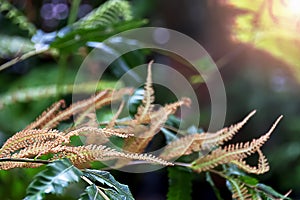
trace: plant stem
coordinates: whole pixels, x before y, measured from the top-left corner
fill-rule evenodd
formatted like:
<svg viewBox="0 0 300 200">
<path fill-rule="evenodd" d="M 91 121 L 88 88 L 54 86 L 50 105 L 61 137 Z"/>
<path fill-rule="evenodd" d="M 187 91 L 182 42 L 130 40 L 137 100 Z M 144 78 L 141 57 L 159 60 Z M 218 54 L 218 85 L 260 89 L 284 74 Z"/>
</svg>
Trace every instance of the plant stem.
<svg viewBox="0 0 300 200">
<path fill-rule="evenodd" d="M 67 24 L 69 25 L 73 24 L 76 20 L 78 12 L 79 6 L 81 2 L 81 0 L 73 0 L 72 4 L 71 5 L 70 12 Z"/>
<path fill-rule="evenodd" d="M 100 194 L 105 200 L 109 200 L 111 199 L 96 186 L 97 190 Z M 90 185 L 93 185 L 94 183 L 86 177 L 85 176 L 81 176 L 82 179 Z"/>
<path fill-rule="evenodd" d="M 18 57 L 15 58 L 7 62 L 0 66 L 0 71 L 1 71 L 17 63 L 26 59 L 35 55 L 37 55 L 45 52 L 50 49 L 47 47 L 48 48 L 43 48 L 38 50 L 34 50 L 24 54 L 22 56 Z"/>
</svg>

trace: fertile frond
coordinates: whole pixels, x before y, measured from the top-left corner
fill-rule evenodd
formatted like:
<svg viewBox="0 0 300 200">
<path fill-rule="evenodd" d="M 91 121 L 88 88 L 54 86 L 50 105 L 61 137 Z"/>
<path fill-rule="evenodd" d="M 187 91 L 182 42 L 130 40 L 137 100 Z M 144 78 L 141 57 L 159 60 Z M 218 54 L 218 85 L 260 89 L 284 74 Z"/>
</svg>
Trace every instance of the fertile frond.
<svg viewBox="0 0 300 200">
<path fill-rule="evenodd" d="M 52 119 L 47 122 L 43 128 L 52 128 L 57 126 L 59 122 L 63 121 L 70 118 L 71 116 L 83 111 L 84 111 L 91 106 L 96 105 L 96 103 L 108 97 L 109 93 L 106 89 L 105 91 L 99 93 L 86 100 L 80 101 L 73 104 L 66 109 L 62 111 L 61 111 Z"/>
<path fill-rule="evenodd" d="M 34 129 L 32 130 L 24 130 L 17 133 L 6 141 L 0 150 L 0 157 L 10 156 L 10 154 L 16 151 L 34 144 L 35 143 L 42 143 L 48 141 L 53 141 L 59 137 L 62 141 L 67 142 L 66 138 L 63 137 L 62 133 L 61 133 L 57 130 L 56 130 Z"/>
<path fill-rule="evenodd" d="M 56 143 L 51 141 L 47 141 L 45 142 L 37 142 L 20 150 L 19 152 L 15 153 L 10 157 L 15 158 L 37 158 L 41 155 L 45 155 L 50 153 L 54 153 L 52 152 L 52 148 L 53 148 L 59 145 L 59 144 Z"/>
<path fill-rule="evenodd" d="M 0 165 L 0 169 L 3 170 L 7 170 L 15 168 L 34 168 L 39 167 L 44 164 L 38 163 L 22 162 L 15 162 L 9 161 L 7 162 L 1 162 Z"/>
<path fill-rule="evenodd" d="M 96 134 L 100 136 L 106 136 L 104 137 L 114 136 L 112 135 L 117 136 L 122 138 L 126 138 L 133 135 L 134 134 L 128 133 L 127 133 L 125 129 L 124 132 L 122 128 L 118 129 L 110 128 L 101 128 L 87 127 L 83 127 L 69 132 L 65 135 L 65 138 L 69 139 L 71 136 L 80 135 L 86 135 L 92 133 Z"/>
<path fill-rule="evenodd" d="M 137 113 L 135 117 L 139 123 L 143 122 L 145 117 L 153 110 L 153 106 L 152 104 L 154 101 L 154 95 L 153 97 L 154 92 L 152 86 L 152 78 L 151 67 L 153 63 L 153 61 L 151 61 L 148 65 L 148 70 L 146 82 L 144 88 L 144 97 L 142 103 L 143 104 L 139 106 L 138 109 Z"/>
<path fill-rule="evenodd" d="M 233 161 L 240 161 L 244 159 L 250 155 L 258 151 L 261 147 L 268 139 L 270 135 L 282 117 L 281 115 L 276 121 L 268 132 L 264 135 L 257 139 L 254 139 L 250 142 L 243 143 L 239 143 L 234 145 L 229 145 L 223 148 L 219 148 L 213 151 L 208 155 L 201 157 L 193 162 L 192 165 L 193 170 L 194 170 L 198 172 L 206 171 L 215 167 L 221 164 L 231 163 Z M 262 166 L 260 167 L 266 168 L 265 162 L 261 161 Z M 264 160 L 264 157 L 261 156 L 261 159 Z"/>
<path fill-rule="evenodd" d="M 80 165 L 87 162 L 96 161 L 102 161 L 116 159 L 132 159 L 141 160 L 157 164 L 166 165 L 172 165 L 172 163 L 163 160 L 152 155 L 142 154 L 137 154 L 120 152 L 114 149 L 101 145 L 86 145 L 88 146 L 74 147 L 69 147 L 65 146 L 62 152 L 63 152 L 64 156 L 65 158 L 65 156 L 71 160 L 74 165 Z"/>
<path fill-rule="evenodd" d="M 254 115 L 256 111 L 253 111 L 245 117 L 244 120 L 234 125 L 233 125 L 228 128 L 226 127 L 215 133 L 205 133 L 189 135 L 185 136 L 174 141 L 167 145 L 166 147 L 160 156 L 162 158 L 168 160 L 175 158 L 177 158 L 183 155 L 186 155 L 203 150 L 209 150 L 213 147 L 216 146 L 221 145 L 225 142 L 231 139 L 242 127 L 248 121 L 250 117 Z"/>
</svg>

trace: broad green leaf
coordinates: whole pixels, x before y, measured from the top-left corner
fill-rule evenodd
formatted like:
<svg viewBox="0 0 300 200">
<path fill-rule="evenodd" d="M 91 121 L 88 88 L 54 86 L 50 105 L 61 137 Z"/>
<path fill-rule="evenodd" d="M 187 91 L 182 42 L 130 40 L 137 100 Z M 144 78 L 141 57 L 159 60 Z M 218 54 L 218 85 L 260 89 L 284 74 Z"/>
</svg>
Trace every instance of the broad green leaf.
<svg viewBox="0 0 300 200">
<path fill-rule="evenodd" d="M 111 25 L 110 27 L 104 26 L 100 26 L 95 28 L 85 29 L 76 29 L 69 32 L 62 37 L 57 37 L 55 41 L 53 41 L 50 45 L 51 47 L 63 50 L 65 52 L 71 52 L 75 49 L 85 45 L 88 41 L 103 41 L 111 36 L 112 36 L 123 31 L 130 30 L 128 29 L 138 28 L 148 22 L 144 20 L 130 20 L 132 21 L 128 21 Z"/>
<path fill-rule="evenodd" d="M 83 175 L 86 177 L 98 186 L 101 185 L 101 188 L 104 193 L 111 199 L 116 200 L 132 200 L 134 199 L 127 185 L 122 184 L 115 180 L 115 179 L 109 172 L 97 170 L 95 170 L 87 169 L 83 171 Z"/>
<path fill-rule="evenodd" d="M 66 158 L 62 160 L 55 161 L 47 165 L 47 168 L 36 175 L 31 183 L 27 188 L 25 200 L 38 200 L 42 199 L 47 194 L 62 194 L 64 188 L 68 187 L 71 183 L 79 181 L 82 174 L 82 172 L 71 164 Z"/>
<path fill-rule="evenodd" d="M 79 200 L 105 200 L 98 190 L 96 185 L 95 184 L 91 185 L 87 187 L 86 186 L 85 193 L 82 194 Z"/>
<path fill-rule="evenodd" d="M 178 168 L 174 167 L 170 167 L 169 169 L 168 167 L 169 187 L 167 197 L 168 200 L 180 200 L 184 199 L 185 200 L 189 200 L 191 199 L 192 185 L 192 174 L 188 171 L 185 169 Z"/>
<path fill-rule="evenodd" d="M 258 184 L 258 180 L 256 178 L 248 176 L 240 176 L 242 177 L 238 177 L 240 178 L 242 182 L 246 183 L 246 184 L 254 186 L 254 185 Z"/>
</svg>

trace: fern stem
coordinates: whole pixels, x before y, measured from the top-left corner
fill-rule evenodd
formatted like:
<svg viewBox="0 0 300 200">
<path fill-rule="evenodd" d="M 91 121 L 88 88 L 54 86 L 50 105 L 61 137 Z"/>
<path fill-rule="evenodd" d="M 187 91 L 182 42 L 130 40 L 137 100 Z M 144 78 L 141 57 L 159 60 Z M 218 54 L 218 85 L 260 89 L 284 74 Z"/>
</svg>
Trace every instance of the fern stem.
<svg viewBox="0 0 300 200">
<path fill-rule="evenodd" d="M 69 25 L 73 24 L 76 20 L 78 12 L 79 6 L 81 2 L 81 0 L 73 0 L 73 2 L 72 2 L 69 16 L 67 24 Z"/>
<path fill-rule="evenodd" d="M 191 164 L 189 163 L 175 162 L 172 164 L 179 166 L 190 168 L 191 166 Z"/>
<path fill-rule="evenodd" d="M 0 71 L 1 71 L 15 64 L 28 58 L 39 54 L 42 53 L 46 52 L 49 48 L 47 47 L 48 48 L 43 48 L 36 50 L 31 51 L 22 55 L 23 56 L 17 57 L 7 62 L 0 66 Z"/>
<path fill-rule="evenodd" d="M 24 162 L 37 163 L 48 164 L 52 162 L 48 160 L 33 159 L 25 158 L 0 158 L 0 162 Z"/>
</svg>

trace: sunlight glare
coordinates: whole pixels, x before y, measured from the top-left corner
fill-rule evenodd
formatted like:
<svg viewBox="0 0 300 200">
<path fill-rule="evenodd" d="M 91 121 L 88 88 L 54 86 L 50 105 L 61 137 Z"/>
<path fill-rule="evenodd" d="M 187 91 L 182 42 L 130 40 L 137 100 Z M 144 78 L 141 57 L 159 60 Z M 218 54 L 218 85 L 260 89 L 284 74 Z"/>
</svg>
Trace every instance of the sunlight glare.
<svg viewBox="0 0 300 200">
<path fill-rule="evenodd" d="M 287 6 L 288 10 L 292 13 L 290 14 L 296 15 L 300 15 L 300 0 L 288 0 L 287 2 Z"/>
</svg>

